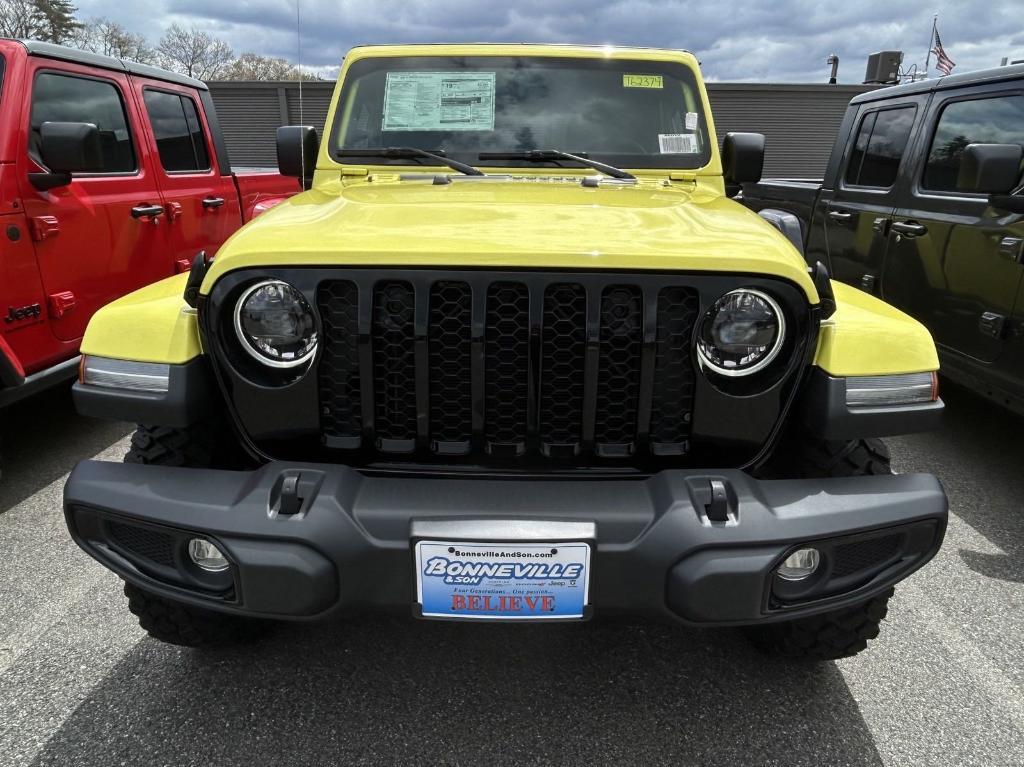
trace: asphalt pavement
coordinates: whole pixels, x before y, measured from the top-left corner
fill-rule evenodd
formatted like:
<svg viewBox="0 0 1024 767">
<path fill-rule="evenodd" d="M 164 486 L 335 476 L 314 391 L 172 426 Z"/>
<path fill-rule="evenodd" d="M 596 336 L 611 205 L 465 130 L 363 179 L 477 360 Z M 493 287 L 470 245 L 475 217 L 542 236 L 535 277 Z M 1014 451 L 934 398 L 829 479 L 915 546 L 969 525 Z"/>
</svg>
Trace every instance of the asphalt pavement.
<svg viewBox="0 0 1024 767">
<path fill-rule="evenodd" d="M 739 632 L 614 623 L 503 626 L 417 622 L 410 618 L 374 617 L 328 625 L 286 626 L 252 646 L 209 652 L 176 649 L 146 637 L 127 610 L 118 579 L 85 556 L 68 538 L 61 512 L 61 485 L 76 460 L 86 457 L 121 460 L 130 427 L 77 417 L 64 390 L 21 405 L 5 415 L 4 473 L 0 483 L 0 765 L 179 765 L 518 764 L 767 765 L 1023 765 L 1024 759 L 1024 422 L 957 389 L 947 386 L 948 417 L 942 432 L 890 440 L 897 470 L 937 472 L 950 494 L 952 514 L 944 547 L 937 559 L 898 588 L 880 639 L 856 659 L 808 666 L 762 656 L 749 648 Z"/>
</svg>

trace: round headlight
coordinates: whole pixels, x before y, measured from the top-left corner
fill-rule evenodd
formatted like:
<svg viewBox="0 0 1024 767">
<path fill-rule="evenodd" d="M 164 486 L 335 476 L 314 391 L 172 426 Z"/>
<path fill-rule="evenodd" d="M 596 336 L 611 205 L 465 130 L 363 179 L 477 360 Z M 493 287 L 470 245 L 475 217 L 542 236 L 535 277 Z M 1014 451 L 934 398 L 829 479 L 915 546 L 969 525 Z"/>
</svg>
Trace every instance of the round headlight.
<svg viewBox="0 0 1024 767">
<path fill-rule="evenodd" d="M 315 320 L 312 310 L 300 292 L 288 283 L 276 280 L 268 280 L 252 286 L 242 295 L 237 304 L 235 314 L 235 328 L 239 339 L 248 353 L 262 363 L 273 367 L 288 368 L 299 365 L 306 361 L 315 353 L 318 339 Z"/>
<path fill-rule="evenodd" d="M 697 351 L 701 364 L 724 376 L 742 376 L 752 374 L 766 367 L 781 350 L 785 329 L 784 315 L 775 300 L 761 291 L 750 289 L 740 289 L 729 292 L 718 299 L 703 319 L 697 338 Z"/>
</svg>

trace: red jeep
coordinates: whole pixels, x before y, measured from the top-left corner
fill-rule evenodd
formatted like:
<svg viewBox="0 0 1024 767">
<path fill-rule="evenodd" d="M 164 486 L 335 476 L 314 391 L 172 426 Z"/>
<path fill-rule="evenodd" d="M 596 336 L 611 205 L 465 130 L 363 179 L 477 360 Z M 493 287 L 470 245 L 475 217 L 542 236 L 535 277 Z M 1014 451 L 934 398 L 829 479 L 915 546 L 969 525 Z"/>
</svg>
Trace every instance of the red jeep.
<svg viewBox="0 0 1024 767">
<path fill-rule="evenodd" d="M 188 268 L 199 250 L 211 257 L 230 234 L 257 214 L 300 190 L 295 180 L 272 172 L 233 173 L 209 91 L 202 82 L 167 71 L 49 44 L 0 39 L 0 315 L 0 407 L 75 375 L 81 338 L 92 314 L 108 302 L 135 289 Z"/>
</svg>

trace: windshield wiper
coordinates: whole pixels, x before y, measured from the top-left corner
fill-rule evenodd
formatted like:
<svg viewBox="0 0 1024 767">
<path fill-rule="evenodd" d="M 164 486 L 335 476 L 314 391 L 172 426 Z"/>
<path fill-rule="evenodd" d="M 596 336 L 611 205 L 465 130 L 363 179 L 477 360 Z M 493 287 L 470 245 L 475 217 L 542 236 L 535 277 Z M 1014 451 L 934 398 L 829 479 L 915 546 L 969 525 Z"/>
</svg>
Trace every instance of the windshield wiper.
<svg viewBox="0 0 1024 767">
<path fill-rule="evenodd" d="M 614 178 L 623 179 L 635 179 L 635 176 L 619 168 L 584 157 L 553 149 L 545 149 L 541 150 L 529 150 L 509 152 L 483 152 L 479 154 L 478 160 L 523 160 L 531 162 L 538 162 L 568 160 L 577 162 Z"/>
<path fill-rule="evenodd" d="M 449 167 L 466 175 L 479 176 L 485 175 L 482 171 L 464 163 L 445 157 L 442 151 L 432 152 L 412 147 L 380 147 L 382 148 L 359 149 L 337 149 L 334 154 L 339 157 L 382 157 L 391 159 L 412 158 L 423 158 L 432 160 L 439 164 Z"/>
</svg>

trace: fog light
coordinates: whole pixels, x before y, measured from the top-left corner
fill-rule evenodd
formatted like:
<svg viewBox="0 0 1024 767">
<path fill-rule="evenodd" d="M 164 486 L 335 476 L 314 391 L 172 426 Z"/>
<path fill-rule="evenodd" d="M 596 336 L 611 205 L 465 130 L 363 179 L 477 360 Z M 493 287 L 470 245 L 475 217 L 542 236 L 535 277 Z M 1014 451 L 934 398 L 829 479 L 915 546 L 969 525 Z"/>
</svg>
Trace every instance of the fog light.
<svg viewBox="0 0 1024 767">
<path fill-rule="evenodd" d="M 817 569 L 820 563 L 820 552 L 814 548 L 801 548 L 789 555 L 777 569 L 778 576 L 784 580 L 793 581 L 803 580 L 813 574 Z"/>
<path fill-rule="evenodd" d="M 208 540 L 200 538 L 194 538 L 190 540 L 188 549 L 191 560 L 201 569 L 211 572 L 222 572 L 228 568 L 229 563 L 217 546 Z"/>
</svg>

